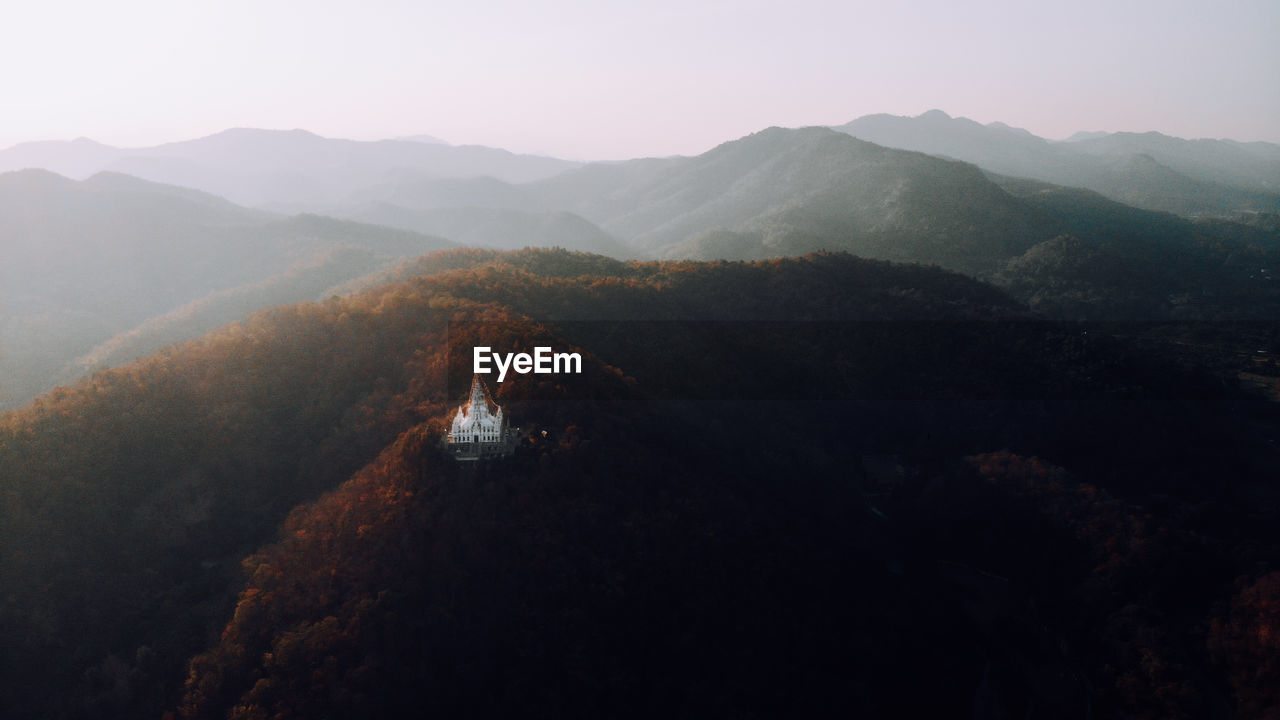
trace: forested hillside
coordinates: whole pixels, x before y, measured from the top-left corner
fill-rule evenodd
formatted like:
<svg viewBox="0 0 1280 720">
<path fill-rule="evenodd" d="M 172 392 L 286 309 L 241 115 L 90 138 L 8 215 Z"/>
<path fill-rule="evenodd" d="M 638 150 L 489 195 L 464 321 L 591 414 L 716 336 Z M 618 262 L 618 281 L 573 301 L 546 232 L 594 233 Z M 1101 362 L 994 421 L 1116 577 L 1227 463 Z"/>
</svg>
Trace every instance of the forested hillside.
<svg viewBox="0 0 1280 720">
<path fill-rule="evenodd" d="M 561 251 L 455 251 L 430 254 L 348 297 L 272 310 L 117 370 L 104 371 L 0 418 L 0 669 L 5 717 L 382 717 L 435 712 L 478 715 L 595 716 L 823 714 L 853 707 L 870 714 L 1003 715 L 1194 717 L 1272 706 L 1276 645 L 1258 634 L 1275 606 L 1276 510 L 1275 408 L 1203 362 L 1151 353 L 1116 326 L 1043 323 L 993 287 L 947 271 L 827 254 L 752 263 L 635 263 Z M 469 379 L 471 346 L 517 350 L 539 345 L 578 348 L 587 359 L 581 376 L 514 375 L 492 390 L 526 438 L 514 457 L 464 468 L 440 452 L 438 440 Z"/>
<path fill-rule="evenodd" d="M 1280 233 L 1262 223 L 1266 217 L 1191 220 L 1164 213 L 1142 210 L 1110 200 L 1090 191 L 1019 179 L 996 177 L 995 181 L 1007 192 L 1052 217 L 1064 233 L 1008 260 L 990 279 L 1045 315 L 1056 319 L 1165 320 L 1273 320 L 1280 316 L 1280 292 L 1271 279 L 1280 262 Z"/>
</svg>

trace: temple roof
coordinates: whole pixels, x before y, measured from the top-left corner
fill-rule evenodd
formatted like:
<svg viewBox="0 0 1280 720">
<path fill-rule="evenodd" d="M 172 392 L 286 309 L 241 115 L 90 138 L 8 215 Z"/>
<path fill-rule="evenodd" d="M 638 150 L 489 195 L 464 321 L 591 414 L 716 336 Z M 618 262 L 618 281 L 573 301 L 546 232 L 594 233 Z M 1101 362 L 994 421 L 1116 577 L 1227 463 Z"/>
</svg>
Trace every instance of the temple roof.
<svg viewBox="0 0 1280 720">
<path fill-rule="evenodd" d="M 500 407 L 492 398 L 485 384 L 478 374 L 474 374 L 467 405 L 467 415 L 472 414 L 473 410 L 478 404 L 483 403 L 490 414 L 495 415 L 500 411 Z"/>
</svg>

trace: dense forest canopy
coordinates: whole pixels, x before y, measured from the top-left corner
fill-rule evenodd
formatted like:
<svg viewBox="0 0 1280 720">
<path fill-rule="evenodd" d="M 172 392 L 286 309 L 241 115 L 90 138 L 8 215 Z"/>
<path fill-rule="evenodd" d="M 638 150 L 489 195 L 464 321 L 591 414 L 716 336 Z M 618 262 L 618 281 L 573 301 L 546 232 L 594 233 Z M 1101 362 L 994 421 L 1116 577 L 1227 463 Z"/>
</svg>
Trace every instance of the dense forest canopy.
<svg viewBox="0 0 1280 720">
<path fill-rule="evenodd" d="M 1212 332 L 1277 349 L 1275 328 L 1254 325 L 1049 322 L 995 287 L 949 271 L 827 253 L 758 262 L 628 262 L 567 251 L 465 249 L 424 255 L 341 297 L 271 310 L 116 370 L 102 371 L 0 418 L 0 709 L 6 717 L 384 717 L 415 713 L 651 716 L 816 714 L 858 707 L 869 714 L 1193 717 L 1273 708 L 1277 645 L 1269 639 L 1276 605 L 1276 406 L 1239 385 L 1240 372 L 1269 373 Z M 525 435 L 514 457 L 465 467 L 439 449 L 444 424 L 463 397 L 475 344 L 507 349 L 551 345 L 584 353 L 582 375 L 515 375 L 491 390 Z"/>
</svg>

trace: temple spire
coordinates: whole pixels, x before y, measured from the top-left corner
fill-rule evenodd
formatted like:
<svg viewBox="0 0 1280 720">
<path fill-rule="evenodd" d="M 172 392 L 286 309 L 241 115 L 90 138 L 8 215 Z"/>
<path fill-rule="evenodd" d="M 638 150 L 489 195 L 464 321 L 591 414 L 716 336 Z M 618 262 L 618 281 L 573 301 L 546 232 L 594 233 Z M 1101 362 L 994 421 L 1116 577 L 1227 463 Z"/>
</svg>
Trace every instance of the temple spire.
<svg viewBox="0 0 1280 720">
<path fill-rule="evenodd" d="M 483 406 L 487 408 L 486 395 L 483 382 L 478 374 L 474 374 L 471 388 L 469 404 L 472 412 L 476 409 Z"/>
</svg>

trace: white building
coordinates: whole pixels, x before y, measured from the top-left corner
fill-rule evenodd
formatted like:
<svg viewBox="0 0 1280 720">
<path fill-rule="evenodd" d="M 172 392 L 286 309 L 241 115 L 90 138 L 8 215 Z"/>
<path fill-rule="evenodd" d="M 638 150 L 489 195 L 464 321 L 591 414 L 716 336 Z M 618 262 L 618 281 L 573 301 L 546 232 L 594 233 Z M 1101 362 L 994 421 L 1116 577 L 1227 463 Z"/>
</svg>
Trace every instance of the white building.
<svg viewBox="0 0 1280 720">
<path fill-rule="evenodd" d="M 479 375 L 474 375 L 468 402 L 458 407 L 447 440 L 448 444 L 459 459 L 471 459 L 509 454 L 514 447 L 514 433 L 510 431 L 502 409 L 492 398 Z"/>
</svg>

